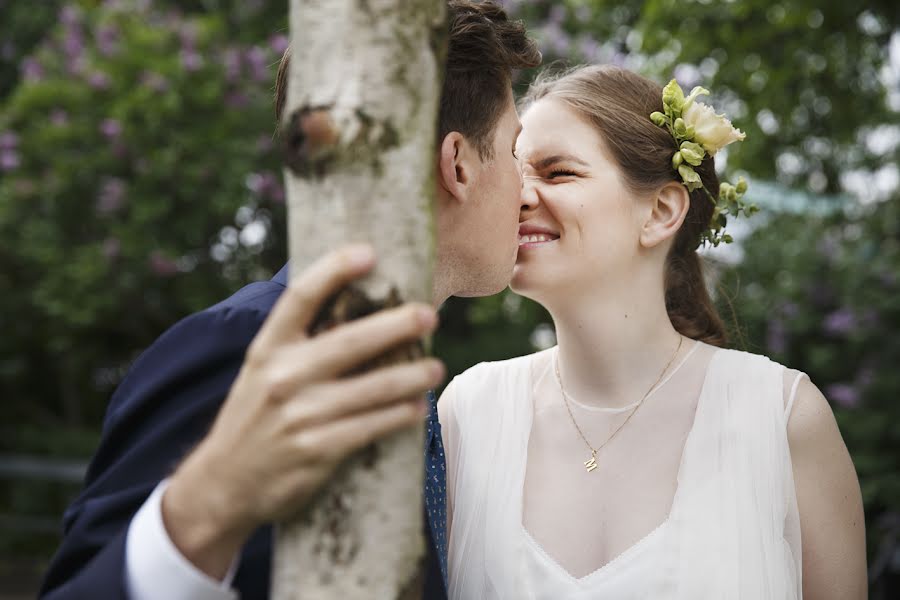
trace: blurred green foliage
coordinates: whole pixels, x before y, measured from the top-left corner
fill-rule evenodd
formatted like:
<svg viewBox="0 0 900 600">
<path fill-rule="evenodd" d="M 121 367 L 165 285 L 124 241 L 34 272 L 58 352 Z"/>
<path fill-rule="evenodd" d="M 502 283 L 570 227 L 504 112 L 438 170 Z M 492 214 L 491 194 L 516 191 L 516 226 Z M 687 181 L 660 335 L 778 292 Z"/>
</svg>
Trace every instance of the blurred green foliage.
<svg viewBox="0 0 900 600">
<path fill-rule="evenodd" d="M 900 302 L 900 196 L 852 215 L 839 213 L 823 216 L 772 214 L 745 242 L 746 255 L 740 264 L 724 273 L 723 288 L 734 291 L 734 305 L 751 351 L 766 354 L 781 362 L 805 371 L 831 401 L 840 428 L 859 475 L 867 512 L 869 560 L 873 578 L 881 582 L 874 590 L 885 592 L 889 580 L 897 585 L 896 540 L 900 532 L 898 513 L 900 506 L 900 418 L 900 372 L 896 367 L 900 354 Z"/>
<path fill-rule="evenodd" d="M 276 64 L 286 40 L 286 4 L 249 0 L 56 0 L 34 3 L 0 0 L 0 351 L 0 385 L 6 398 L 0 422 L 0 451 L 87 458 L 95 445 L 106 401 L 134 357 L 176 319 L 215 302 L 248 281 L 270 276 L 285 260 L 284 210 L 277 152 L 273 147 L 272 91 Z M 741 245 L 743 261 L 718 263 L 724 300 L 732 300 L 744 346 L 807 372 L 829 397 L 861 478 L 866 504 L 874 598 L 885 597 L 900 568 L 900 432 L 894 398 L 900 395 L 900 347 L 892 335 L 900 326 L 896 297 L 900 274 L 897 166 L 900 149 L 900 5 L 886 0 L 867 2 L 677 0 L 508 0 L 504 2 L 539 38 L 546 62 L 612 62 L 664 81 L 675 75 L 684 88 L 701 84 L 713 91 L 712 104 L 728 113 L 749 138 L 716 157 L 731 179 L 745 175 L 764 210 Z M 511 357 L 553 342 L 548 315 L 539 307 L 508 292 L 480 300 L 451 299 L 442 309 L 442 329 L 434 345 L 453 375 L 477 362 Z M 24 486 L 0 495 L 0 512 L 37 515 L 60 510 L 69 492 Z M 773 194 L 762 197 L 763 180 L 802 195 L 802 213 L 775 213 Z M 42 552 L 32 538 L 0 539 L 0 551 Z M 519 91 L 534 73 L 520 74 Z"/>
<path fill-rule="evenodd" d="M 25 400 L 7 406 L 4 424 L 98 426 L 106 399 L 137 352 L 178 318 L 217 301 L 248 280 L 267 276 L 284 261 L 284 206 L 277 153 L 273 151 L 272 81 L 285 39 L 260 35 L 261 46 L 232 41 L 223 13 L 187 14 L 129 3 L 110 3 L 98 8 L 63 7 L 58 24 L 24 64 L 21 84 L 6 98 L 0 116 L 0 146 L 8 166 L 0 183 L 0 286 L 4 291 L 4 335 L 0 340 L 0 376 Z M 19 444 L 19 429 L 1 437 L 0 447 Z"/>
</svg>

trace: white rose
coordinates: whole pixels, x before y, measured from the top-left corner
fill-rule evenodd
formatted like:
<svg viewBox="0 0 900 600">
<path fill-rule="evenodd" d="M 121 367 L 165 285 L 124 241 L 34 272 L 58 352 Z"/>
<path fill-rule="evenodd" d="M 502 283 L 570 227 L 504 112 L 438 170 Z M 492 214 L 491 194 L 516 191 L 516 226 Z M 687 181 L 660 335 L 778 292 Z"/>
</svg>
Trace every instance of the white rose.
<svg viewBox="0 0 900 600">
<path fill-rule="evenodd" d="M 733 127 L 729 119 L 722 115 L 717 115 L 710 106 L 694 101 L 687 106 L 682 115 L 686 125 L 694 129 L 693 140 L 700 144 L 710 155 L 714 155 L 718 150 L 731 143 L 745 139 L 745 133 Z"/>
</svg>

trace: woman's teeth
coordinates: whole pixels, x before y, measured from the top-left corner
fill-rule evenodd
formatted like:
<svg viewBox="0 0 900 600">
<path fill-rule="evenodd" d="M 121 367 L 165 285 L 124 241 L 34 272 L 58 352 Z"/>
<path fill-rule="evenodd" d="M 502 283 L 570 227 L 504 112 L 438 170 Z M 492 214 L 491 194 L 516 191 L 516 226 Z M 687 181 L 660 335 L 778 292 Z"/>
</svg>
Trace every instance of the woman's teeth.
<svg viewBox="0 0 900 600">
<path fill-rule="evenodd" d="M 531 235 L 526 235 L 520 236 L 519 241 L 520 244 L 525 243 L 532 243 L 554 241 L 557 237 L 546 234 L 533 234 Z"/>
</svg>

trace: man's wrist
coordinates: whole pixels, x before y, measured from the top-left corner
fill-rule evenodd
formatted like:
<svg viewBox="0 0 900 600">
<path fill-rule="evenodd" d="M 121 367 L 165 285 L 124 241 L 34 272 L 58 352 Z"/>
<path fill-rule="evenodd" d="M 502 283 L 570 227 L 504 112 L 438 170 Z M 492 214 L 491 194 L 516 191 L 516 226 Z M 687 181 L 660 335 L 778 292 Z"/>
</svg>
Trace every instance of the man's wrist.
<svg viewBox="0 0 900 600">
<path fill-rule="evenodd" d="M 161 511 L 164 527 L 172 542 L 183 556 L 202 572 L 218 580 L 222 580 L 242 546 L 252 532 L 252 527 L 242 521 L 233 509 L 237 501 L 208 480 L 206 469 L 192 467 L 190 457 L 173 475 L 161 501 Z"/>
</svg>

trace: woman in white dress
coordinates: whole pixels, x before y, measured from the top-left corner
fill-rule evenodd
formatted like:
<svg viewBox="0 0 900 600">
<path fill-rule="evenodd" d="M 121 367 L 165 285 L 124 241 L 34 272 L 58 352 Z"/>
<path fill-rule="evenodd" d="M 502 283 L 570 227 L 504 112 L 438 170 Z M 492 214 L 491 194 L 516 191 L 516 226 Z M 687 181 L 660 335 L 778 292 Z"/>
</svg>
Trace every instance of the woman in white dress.
<svg viewBox="0 0 900 600">
<path fill-rule="evenodd" d="M 544 305 L 553 317 L 558 346 L 509 361 L 479 364 L 451 381 L 438 404 L 447 461 L 450 597 L 456 599 L 770 599 L 859 600 L 866 597 L 865 537 L 861 497 L 856 474 L 827 402 L 809 379 L 764 357 L 727 349 L 724 329 L 706 291 L 696 250 L 701 240 L 726 241 L 718 215 L 746 209 L 740 197 L 745 185 L 719 187 L 712 155 L 725 144 L 744 136 L 697 101 L 699 88 L 687 98 L 673 83 L 665 88 L 621 68 L 589 67 L 534 85 L 527 99 L 516 151 L 524 173 L 519 254 L 511 289 Z"/>
</svg>

